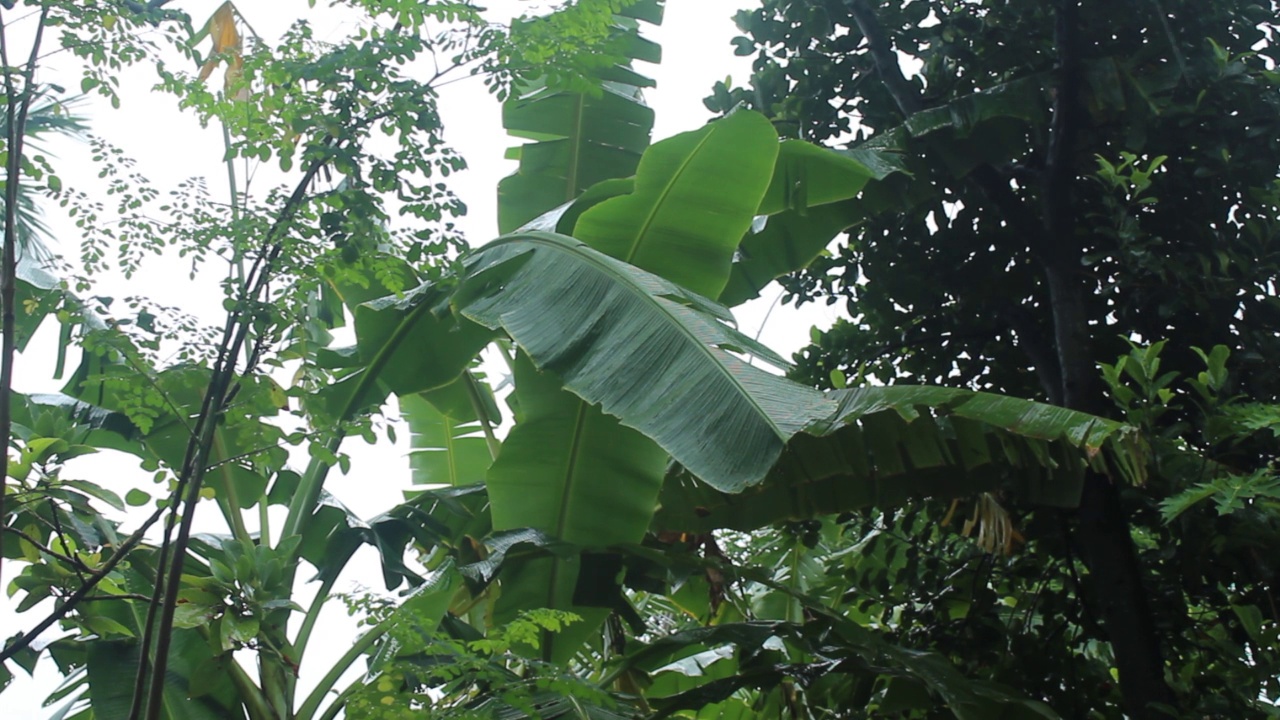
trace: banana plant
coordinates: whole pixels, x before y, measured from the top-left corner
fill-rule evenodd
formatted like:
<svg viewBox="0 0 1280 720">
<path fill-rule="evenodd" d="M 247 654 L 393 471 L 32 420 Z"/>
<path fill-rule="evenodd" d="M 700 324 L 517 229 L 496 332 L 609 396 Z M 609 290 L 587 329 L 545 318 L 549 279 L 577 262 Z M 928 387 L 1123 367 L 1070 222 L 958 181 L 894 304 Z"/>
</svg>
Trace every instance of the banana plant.
<svg viewBox="0 0 1280 720">
<path fill-rule="evenodd" d="M 850 156 L 781 142 L 763 116 L 743 111 L 650 147 L 620 194 L 591 193 L 531 224 L 572 234 L 524 229 L 470 252 L 446 300 L 437 300 L 435 317 L 454 321 L 419 326 L 454 333 L 472 325 L 498 333 L 513 345 L 516 420 L 485 479 L 495 531 L 533 528 L 557 543 L 595 549 L 641 542 L 648 530 L 706 532 L 719 528 L 755 529 L 783 519 L 799 519 L 913 497 L 971 495 L 1011 484 L 1036 502 L 1071 506 L 1087 466 L 1133 482 L 1142 481 L 1142 449 L 1129 427 L 1025 400 L 944 388 L 864 388 L 823 394 L 743 361 L 743 353 L 786 364 L 733 327 L 730 311 L 710 298 L 723 293 L 735 269 L 735 250 L 751 233 L 754 218 L 799 212 L 798 204 L 845 201 L 877 174 Z M 575 601 L 599 578 L 584 578 L 586 554 L 546 553 L 503 564 L 494 618 L 510 618 L 533 607 L 575 611 L 585 619 L 540 642 L 543 660 L 566 662 L 594 635 L 608 612 Z M 434 384 L 452 380 L 464 367 L 447 368 L 432 362 L 426 371 Z"/>
<path fill-rule="evenodd" d="M 784 378 L 788 362 L 736 328 L 730 308 L 779 275 L 810 263 L 835 233 L 857 220 L 860 192 L 901 168 L 894 155 L 840 153 L 779 137 L 766 117 L 745 110 L 649 146 L 652 117 L 639 92 L 648 83 L 625 62 L 602 70 L 599 94 L 531 83 L 505 103 L 504 122 L 513 135 L 535 141 L 512 152 L 521 167 L 499 186 L 501 237 L 464 255 L 451 272 L 423 278 L 402 258 L 383 258 L 354 284 L 333 280 L 325 290 L 354 325 L 354 348 L 323 347 L 303 356 L 334 379 L 301 403 L 309 419 L 346 428 L 394 395 L 412 434 L 410 462 L 415 480 L 433 485 L 373 519 L 359 519 L 323 488 L 330 468 L 340 464 L 341 432 L 313 445 L 307 469 L 293 473 L 275 446 L 290 439 L 267 419 L 287 406 L 283 389 L 267 381 L 242 383 L 232 410 L 213 431 L 209 485 L 231 534 L 193 538 L 183 579 L 161 716 L 312 720 L 358 709 L 369 691 L 396 700 L 415 681 L 402 667 L 428 668 L 441 662 L 422 645 L 443 637 L 483 657 L 486 672 L 509 648 L 526 668 L 591 667 L 608 652 L 622 657 L 590 679 L 606 697 L 580 705 L 539 694 L 523 706 L 483 692 L 487 682 L 453 683 L 458 709 L 514 717 L 637 717 L 690 711 L 741 717 L 779 716 L 781 699 L 753 708 L 733 694 L 754 687 L 789 687 L 855 664 L 870 682 L 888 676 L 925 687 L 963 718 L 1016 702 L 993 688 L 970 689 L 944 660 L 889 644 L 795 585 L 709 557 L 663 549 L 657 539 L 761 528 L 919 496 L 957 497 L 1009 486 L 1037 502 L 1072 505 L 1087 467 L 1135 483 L 1142 478 L 1142 447 L 1126 426 L 1022 400 L 944 388 L 858 388 L 826 394 Z M 83 718 L 128 716 L 135 668 L 145 667 L 146 596 L 155 588 L 158 549 L 143 544 L 103 590 L 127 601 L 79 611 L 72 620 L 97 642 L 59 641 L 50 650 L 65 667 L 88 668 L 57 695 Z M 66 391 L 105 419 L 128 420 L 119 433 L 86 435 L 126 448 L 158 467 L 182 464 L 185 423 L 198 411 L 208 371 L 186 365 L 147 375 L 108 352 L 88 355 Z M 764 627 L 742 617 L 621 652 L 611 613 L 642 621 L 622 583 L 637 584 L 647 573 L 660 581 L 648 594 L 678 604 L 676 582 L 697 575 L 759 583 L 785 596 L 794 613 Z M 362 543 L 377 547 L 388 589 L 410 585 L 410 599 L 378 619 L 305 694 L 296 676 L 334 583 Z M 476 372 L 476 356 L 494 345 L 511 365 L 513 426 L 501 437 L 493 391 Z M 611 30 L 632 59 L 656 59 L 656 49 L 638 36 L 638 22 L 660 20 L 660 2 L 623 3 Z M 302 562 L 316 569 L 317 593 L 306 609 L 293 600 L 294 575 Z M 151 386 L 142 395 L 120 391 L 113 383 L 142 373 Z M 343 674 L 364 659 L 368 676 L 341 688 Z M 772 663 L 780 643 L 809 661 Z M 529 681 L 501 663 L 493 682 Z M 268 507 L 287 507 L 285 523 L 272 528 Z M 255 652 L 257 679 L 239 661 L 243 650 Z M 71 581 L 67 577 L 31 579 L 31 589 Z M 652 678 L 653 707 L 634 700 Z M 250 533 L 242 515 L 252 508 L 262 520 Z M 104 531 L 96 550 L 123 545 Z M 734 656 L 703 655 L 729 644 Z"/>
</svg>

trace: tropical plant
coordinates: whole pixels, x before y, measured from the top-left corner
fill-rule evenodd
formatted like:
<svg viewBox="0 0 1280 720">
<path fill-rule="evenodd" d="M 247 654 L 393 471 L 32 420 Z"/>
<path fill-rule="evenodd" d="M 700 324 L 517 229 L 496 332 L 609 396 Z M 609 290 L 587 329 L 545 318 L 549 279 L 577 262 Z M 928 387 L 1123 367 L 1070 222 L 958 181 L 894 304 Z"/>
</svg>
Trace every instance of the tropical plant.
<svg viewBox="0 0 1280 720">
<path fill-rule="evenodd" d="M 1022 399 L 941 387 L 861 387 L 823 393 L 748 362 L 788 363 L 737 329 L 727 307 L 782 271 L 758 258 L 814 231 L 809 225 L 902 169 L 895 154 L 832 151 L 779 135 L 766 117 L 749 109 L 649 146 L 650 119 L 631 60 L 657 57 L 638 29 L 661 18 L 661 2 L 580 2 L 506 30 L 489 24 L 468 4 L 353 2 L 364 18 L 350 41 L 319 43 L 301 21 L 274 47 L 256 38 L 230 2 L 180 44 L 211 38 L 214 52 L 185 73 L 161 65 L 162 85 L 205 120 L 225 123 L 229 158 L 276 160 L 297 184 L 259 200 L 234 191 L 230 206 L 213 202 L 197 182 L 167 201 L 139 179 L 116 176 L 118 150 L 96 146 L 125 201 L 118 223 L 83 222 L 82 264 L 90 275 L 114 257 L 127 274 L 166 244 L 195 258 L 227 261 L 225 325 L 213 329 L 138 299 L 124 312 L 102 299 L 65 299 L 62 320 L 74 329 L 82 358 L 61 396 L 13 396 L 18 443 L 5 526 L 25 564 L 13 582 L 24 611 L 51 597 L 54 611 L 0 649 L 0 658 L 28 668 L 46 651 L 69 679 L 51 698 L 63 718 L 201 718 L 466 717 L 773 717 L 831 707 L 850 713 L 909 712 L 1054 717 L 1052 709 L 960 673 L 947 658 L 880 635 L 844 591 L 816 582 L 810 550 L 839 541 L 841 512 L 922 496 L 977 497 L 974 524 L 988 549 L 1012 543 L 1011 522 L 994 495 L 1006 491 L 1034 503 L 1072 506 L 1092 474 L 1126 485 L 1144 480 L 1146 450 L 1131 426 Z M 462 210 L 445 186 L 426 179 L 462 166 L 441 140 L 433 85 L 407 73 L 415 57 L 440 52 L 479 67 L 502 96 L 508 130 L 535 141 L 518 148 L 519 171 L 500 186 L 503 237 L 465 252 L 447 218 Z M 330 468 L 361 472 L 341 450 L 349 434 L 375 440 L 390 396 L 410 426 L 415 492 L 372 519 L 359 519 L 324 489 Z M 306 693 L 301 688 L 321 609 L 361 544 L 377 549 L 388 589 L 410 588 L 393 606 L 356 598 L 369 626 Z M 155 474 L 157 499 L 134 487 L 123 497 L 76 477 L 74 457 L 107 448 L 133 453 Z M 511 365 L 513 426 L 501 437 L 498 404 L 475 359 L 489 346 Z M 130 536 L 95 503 L 155 507 Z M 894 556 L 843 556 L 856 571 L 899 569 Z M 64 189 L 58 196 L 82 218 L 101 212 L 88 195 Z M 220 513 L 226 535 L 193 533 L 197 509 Z M 303 563 L 317 571 L 308 607 L 297 592 Z M 70 633 L 36 652 L 33 640 L 57 622 Z M 307 468 L 291 470 L 287 445 L 307 448 Z M 217 61 L 227 65 L 222 92 L 205 87 Z M 184 21 L 177 14 L 134 16 L 130 24 Z M 350 324 L 356 344 L 340 347 L 331 330 Z M 345 673 L 363 658 L 367 675 L 340 688 Z M 390 196 L 414 226 L 391 225 Z M 392 137 L 391 147 L 369 141 L 375 128 Z M 754 541 L 770 545 L 757 559 L 745 555 Z"/>
</svg>

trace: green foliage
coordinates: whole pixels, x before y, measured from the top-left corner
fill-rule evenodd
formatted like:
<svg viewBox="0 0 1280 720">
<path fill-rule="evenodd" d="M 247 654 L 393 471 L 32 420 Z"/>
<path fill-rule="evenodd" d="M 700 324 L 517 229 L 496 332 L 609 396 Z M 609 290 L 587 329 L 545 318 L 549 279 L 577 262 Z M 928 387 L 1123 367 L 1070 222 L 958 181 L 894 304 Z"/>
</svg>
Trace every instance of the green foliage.
<svg viewBox="0 0 1280 720">
<path fill-rule="evenodd" d="M 571 613 L 543 609 L 525 611 L 508 623 L 491 628 L 484 637 L 468 640 L 429 630 L 404 616 L 388 634 L 388 642 L 397 645 L 396 656 L 371 669 L 370 677 L 354 691 L 347 703 L 347 717 L 375 720 L 391 720 L 397 718 L 467 718 L 524 717 L 553 719 L 564 715 L 568 706 L 577 706 L 578 718 L 589 708 L 607 710 L 618 707 L 608 693 L 568 671 L 565 666 L 529 660 L 514 652 L 514 647 L 537 649 L 540 639 L 549 633 L 561 633 L 581 619 Z"/>
<path fill-rule="evenodd" d="M 848 232 L 806 268 L 782 281 L 789 301 L 841 303 L 848 314 L 798 355 L 795 376 L 824 388 L 867 378 L 890 384 L 947 383 L 1109 412 L 1139 429 L 1150 454 L 1146 485 L 1120 488 L 1106 511 L 1115 531 L 1105 538 L 1094 508 L 1066 515 L 1027 506 L 1017 493 L 997 495 L 1030 550 L 960 581 L 1017 611 L 1000 620 L 967 619 L 957 644 L 947 563 L 886 580 L 886 594 L 902 597 L 901 611 L 881 617 L 886 628 L 918 647 L 937 649 L 975 673 L 1044 699 L 1065 716 L 1160 716 L 1146 702 L 1177 704 L 1172 715 L 1274 715 L 1274 657 L 1255 641 L 1275 626 L 1274 566 L 1263 549 L 1275 538 L 1273 405 L 1276 400 L 1277 305 L 1274 291 L 1277 195 L 1275 6 L 1235 0 L 1121 8 L 1092 2 L 1028 5 L 910 0 L 824 4 L 767 0 L 738 15 L 737 53 L 755 56 L 750 87 L 717 86 L 707 106 L 723 113 L 742 103 L 766 114 L 785 135 L 855 152 L 895 152 L 901 172 L 873 177 L 854 201 L 809 214 L 828 239 Z M 920 527 L 886 513 L 881 527 L 862 526 L 854 538 L 913 537 Z M 1139 634 L 1154 681 L 1141 688 L 1129 663 Z M 1125 601 L 1122 584 L 1102 579 L 1107 564 L 1140 590 Z M 1110 614 L 1137 596 L 1127 618 Z M 942 547 L 928 553 L 945 562 L 951 553 Z"/>
<path fill-rule="evenodd" d="M 966 530 L 989 549 L 1014 547 L 1021 537 L 995 494 L 1008 488 L 1038 504 L 1072 505 L 1087 469 L 1129 485 L 1143 480 L 1145 448 L 1131 426 L 1030 401 L 941 387 L 854 387 L 827 394 L 753 365 L 756 358 L 786 371 L 787 362 L 738 330 L 726 307 L 816 258 L 832 235 L 871 216 L 863 195 L 912 178 L 898 148 L 835 151 L 787 138 L 762 114 L 748 109 L 649 146 L 651 119 L 630 61 L 658 58 L 638 27 L 661 20 L 661 3 L 586 0 L 506 28 L 487 24 L 470 4 L 360 0 L 349 35 L 320 41 L 304 19 L 273 44 L 255 36 L 236 5 L 225 3 L 199 33 L 182 13 L 145 5 L 128 23 L 85 13 L 89 90 L 121 62 L 153 57 L 137 26 L 153 21 L 195 65 L 189 70 L 159 65 L 160 87 L 203 121 L 224 126 L 231 203 L 218 202 L 199 180 L 162 193 L 105 140 L 90 145 L 114 201 L 112 207 L 74 186 L 52 191 L 85 234 L 78 272 L 57 313 L 81 359 L 61 396 L 15 396 L 15 457 L 5 518 L 21 611 L 55 597 L 66 637 L 47 650 L 71 681 L 54 695 L 79 717 L 242 717 L 248 720 L 426 717 L 524 718 L 775 717 L 827 709 L 921 715 L 1055 717 L 1041 702 L 1000 688 L 1017 664 L 969 662 L 953 647 L 929 647 L 958 621 L 1047 623 L 1030 602 L 998 603 L 968 574 L 945 579 L 896 544 L 856 537 L 848 510 L 891 501 L 908 506 L 882 518 L 987 559 L 934 521 L 918 523 L 910 502 L 977 495 Z M 451 219 L 465 210 L 441 180 L 464 165 L 443 143 L 434 88 L 470 68 L 503 98 L 506 128 L 531 142 L 511 152 L 521 165 L 500 187 L 500 222 L 511 233 L 465 252 Z M 325 488 L 330 468 L 359 473 L 342 440 L 393 433 L 382 414 L 392 394 L 409 427 L 414 488 L 403 502 L 371 518 L 359 518 Z M 196 275 L 224 271 L 225 326 L 214 329 L 142 299 L 93 296 L 95 276 L 114 268 L 128 275 L 175 248 Z M 305 664 L 324 603 L 361 545 L 376 549 L 387 590 L 408 587 L 401 599 L 355 598 L 365 628 L 330 668 Z M 119 494 L 81 478 L 76 458 L 98 448 L 132 453 L 157 486 Z M 1020 85 L 910 129 L 918 137 L 1017 113 Z M 502 415 L 475 358 L 487 347 L 511 364 L 513 426 L 499 439 Z M 294 185 L 251 196 L 236 171 L 273 162 Z M 894 625 L 903 617 L 936 617 L 924 590 L 947 594 L 946 625 L 915 634 Z M 1116 365 L 1113 375 L 1142 383 L 1155 376 L 1155 351 Z M 1167 395 L 1141 387 L 1129 405 L 1148 426 Z M 1231 607 L 1258 638 L 1271 631 L 1251 600 Z M 217 508 L 225 534 L 192 534 L 190 517 Z M 1224 357 L 1195 381 L 1220 405 Z M 30 632 L 6 645 L 4 658 L 31 669 Z M 154 510 L 137 530 L 111 518 L 129 504 Z M 1114 169 L 1117 197 L 1140 184 L 1130 163 Z M 294 591 L 313 569 L 315 596 L 304 609 Z M 1105 677 L 1105 652 L 1088 645 L 1088 672 Z M 320 676 L 307 694 L 299 692 L 299 666 Z M 419 73 L 427 57 L 450 59 L 425 80 Z M 104 31 L 129 48 L 107 60 Z M 343 688 L 339 680 L 362 660 L 366 675 Z M 338 346 L 333 330 L 348 327 L 355 346 Z M 204 84 L 225 65 L 221 90 Z M 878 591 L 869 604 L 850 587 Z"/>
</svg>

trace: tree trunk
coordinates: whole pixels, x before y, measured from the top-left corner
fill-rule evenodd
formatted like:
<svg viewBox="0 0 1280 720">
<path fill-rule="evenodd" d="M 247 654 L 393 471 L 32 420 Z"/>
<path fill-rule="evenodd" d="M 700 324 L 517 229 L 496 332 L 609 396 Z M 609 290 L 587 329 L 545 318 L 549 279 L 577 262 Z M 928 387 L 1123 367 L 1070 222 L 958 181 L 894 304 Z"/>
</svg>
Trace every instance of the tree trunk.
<svg viewBox="0 0 1280 720">
<path fill-rule="evenodd" d="M 1173 717 L 1170 713 L 1157 709 L 1153 704 L 1176 708 L 1176 699 L 1164 679 L 1163 657 L 1128 520 L 1116 485 L 1107 476 L 1089 471 L 1086 477 L 1080 504 L 1076 513 L 1077 527 L 1075 538 L 1089 572 L 1087 587 L 1101 611 L 1102 620 L 1115 657 L 1126 716 L 1138 720 Z M 1062 370 L 1064 407 L 1102 415 L 1106 410 L 1090 353 L 1087 318 L 1083 312 L 1083 282 L 1072 273 L 1051 266 L 1047 270 L 1059 360 Z"/>
<path fill-rule="evenodd" d="M 1059 0 L 1054 31 L 1058 55 L 1058 85 L 1048 144 L 1042 192 L 1042 220 L 1049 245 L 1041 252 L 1050 298 L 1054 335 L 1060 369 L 1062 405 L 1069 408 L 1100 415 L 1109 412 L 1092 351 L 1090 324 L 1085 302 L 1089 289 L 1082 271 L 1083 245 L 1073 201 L 1072 186 L 1076 175 L 1073 161 L 1076 138 L 1084 118 L 1079 97 L 1083 80 L 1079 0 Z M 1129 524 L 1116 485 L 1104 475 L 1091 472 L 1087 474 L 1077 515 L 1077 539 L 1090 577 L 1089 588 L 1101 610 L 1102 620 L 1113 650 L 1126 714 L 1136 720 L 1170 717 L 1169 713 L 1154 706 L 1163 704 L 1172 713 L 1176 699 L 1164 679 L 1164 661 Z"/>
</svg>

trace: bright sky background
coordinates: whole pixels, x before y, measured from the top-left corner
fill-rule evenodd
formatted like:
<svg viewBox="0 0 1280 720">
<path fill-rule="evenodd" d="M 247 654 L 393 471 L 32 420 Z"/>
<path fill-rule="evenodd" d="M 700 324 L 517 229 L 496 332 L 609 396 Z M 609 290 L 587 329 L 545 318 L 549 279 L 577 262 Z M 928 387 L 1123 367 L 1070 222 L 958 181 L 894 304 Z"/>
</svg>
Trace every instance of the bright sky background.
<svg viewBox="0 0 1280 720">
<path fill-rule="evenodd" d="M 645 35 L 663 46 L 663 63 L 637 68 L 657 80 L 657 88 L 645 94 L 657 115 L 654 140 L 699 127 L 711 116 L 701 103 L 715 81 L 730 77 L 744 83 L 750 71 L 749 58 L 734 57 L 729 42 L 737 33 L 730 17 L 739 9 L 755 5 L 754 0 L 668 0 L 664 25 L 645 28 Z M 124 105 L 118 112 L 97 101 L 83 107 L 92 132 L 108 139 L 138 161 L 138 170 L 164 191 L 190 176 L 205 176 L 215 197 L 226 195 L 220 130 L 200 128 L 193 116 L 179 112 L 170 96 L 151 93 L 154 76 L 141 66 L 122 78 Z M 475 78 L 444 87 L 441 104 L 447 139 L 467 160 L 471 170 L 450 178 L 451 186 L 470 208 L 460 224 L 473 246 L 496 237 L 496 182 L 516 167 L 501 156 L 512 141 L 501 128 L 499 106 Z M 371 447 L 358 440 L 343 446 L 353 459 L 353 471 L 346 477 L 334 470 L 325 487 L 358 514 L 367 518 L 394 505 L 409 482 L 404 442 L 409 433 L 400 432 L 401 448 Z M 215 321 L 220 318 L 220 297 L 213 277 L 193 283 L 187 279 L 186 263 L 159 260 L 130 282 L 110 281 L 97 294 L 141 294 Z M 297 17 L 311 17 L 319 38 L 343 33 L 322 2 L 312 11 L 305 0 L 241 1 L 240 8 L 255 31 L 265 38 L 274 39 Z M 303 672 L 302 688 L 307 688 L 349 645 L 355 629 L 339 602 L 333 600 L 322 617 Z M 761 338 L 786 356 L 808 343 L 810 326 L 828 327 L 837 315 L 831 308 L 809 306 L 802 312 L 790 307 L 773 309 Z M 41 708 L 40 701 L 61 680 L 46 661 L 32 680 L 19 673 L 3 697 L 4 716 L 15 720 L 46 717 L 57 708 Z M 48 377 L 56 336 L 46 327 L 17 365 L 15 388 L 25 392 L 57 391 L 63 383 Z M 367 549 L 355 558 L 336 590 L 349 592 L 361 586 L 383 591 L 375 553 Z M 58 144 L 56 162 L 67 186 L 77 185 L 77 167 L 88 170 L 86 145 Z M 776 285 L 737 312 L 742 330 L 755 334 L 778 295 Z M 38 79 L 77 88 L 79 74 L 72 60 L 64 55 L 48 60 Z M 77 251 L 75 228 L 52 206 L 46 214 L 57 235 L 54 250 L 73 257 Z M 7 603 L 0 603 L 0 632 L 6 637 L 40 619 L 38 610 L 16 617 Z M 503 20 L 547 4 L 516 0 L 490 0 L 493 18 Z M 174 3 L 198 22 L 210 16 L 221 0 L 180 0 Z M 212 507 L 202 507 L 204 531 L 223 531 Z M 253 186 L 259 193 L 275 182 L 271 169 L 263 169 Z M 104 457 L 79 468 L 99 481 Z M 11 579 L 15 565 L 5 564 L 4 583 Z M 122 478 L 118 487 L 128 489 L 129 478 Z"/>
</svg>

